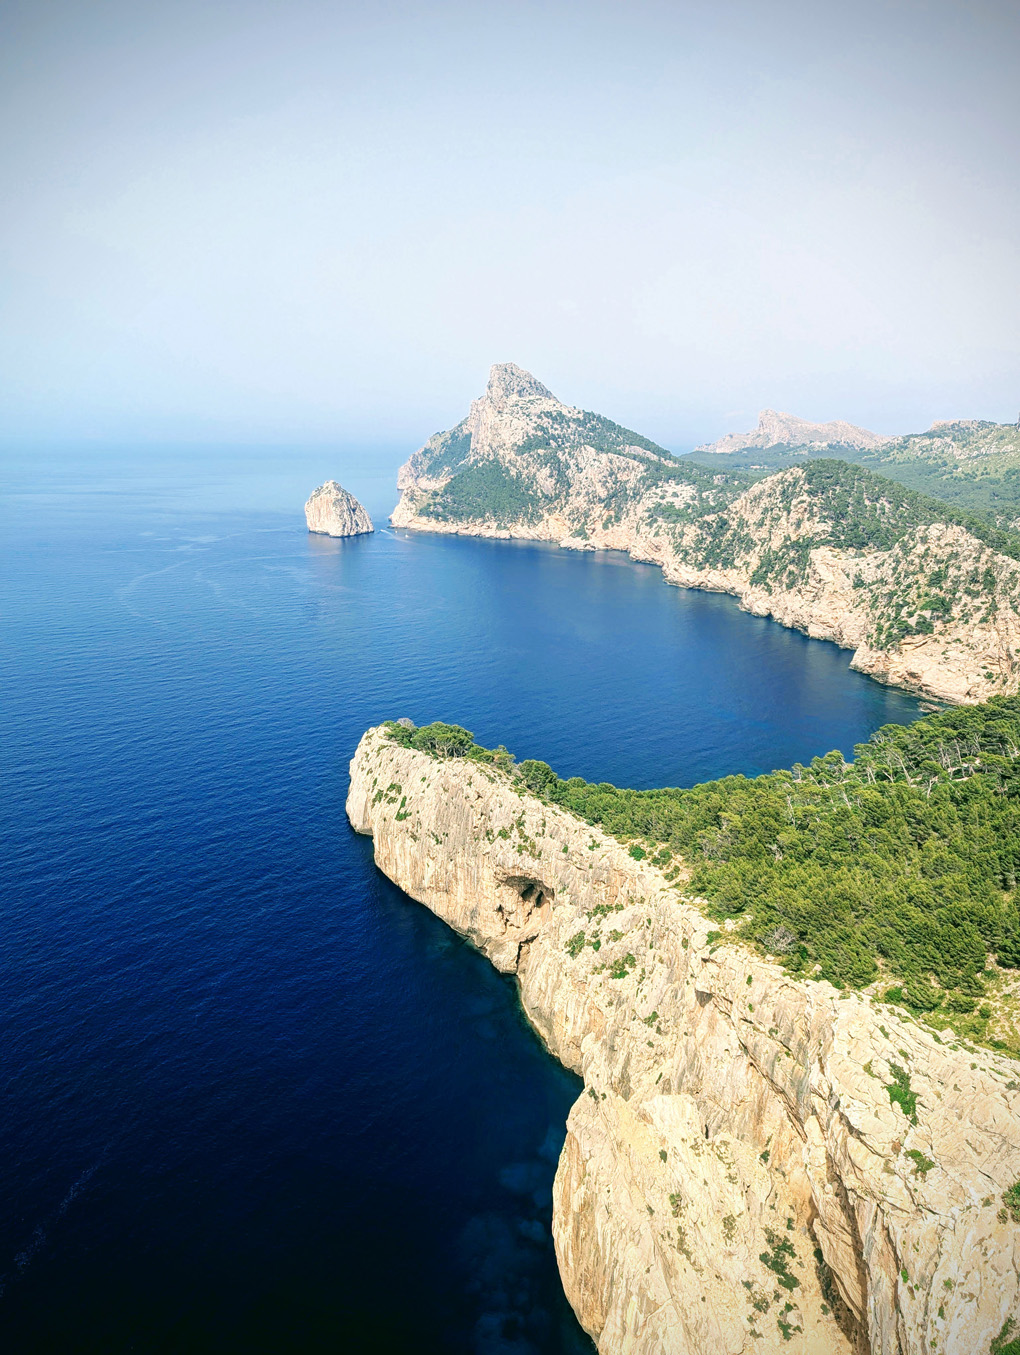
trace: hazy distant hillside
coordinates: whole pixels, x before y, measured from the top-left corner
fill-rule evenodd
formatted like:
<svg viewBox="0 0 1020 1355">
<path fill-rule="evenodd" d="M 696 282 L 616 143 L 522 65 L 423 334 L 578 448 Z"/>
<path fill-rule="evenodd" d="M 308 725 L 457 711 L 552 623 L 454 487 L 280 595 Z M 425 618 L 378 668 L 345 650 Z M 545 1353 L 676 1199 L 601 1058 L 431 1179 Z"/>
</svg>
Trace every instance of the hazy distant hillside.
<svg viewBox="0 0 1020 1355">
<path fill-rule="evenodd" d="M 695 448 L 695 455 L 706 454 L 714 455 L 736 453 L 756 449 L 764 450 L 782 448 L 812 449 L 819 454 L 841 456 L 844 450 L 849 452 L 873 450 L 885 445 L 891 439 L 841 420 L 816 424 L 796 416 L 767 409 L 760 412 L 757 428 L 753 432 L 729 434 L 716 442 Z"/>
<path fill-rule="evenodd" d="M 712 446 L 718 450 L 698 449 L 690 457 L 698 464 L 761 476 L 803 463 L 806 458 L 830 455 L 870 468 L 906 486 L 983 517 L 1002 527 L 1020 528 L 1020 428 L 1014 425 L 975 420 L 936 423 L 926 432 L 907 435 L 872 448 L 846 446 L 826 448 L 788 443 L 736 446 L 737 434 Z"/>
</svg>

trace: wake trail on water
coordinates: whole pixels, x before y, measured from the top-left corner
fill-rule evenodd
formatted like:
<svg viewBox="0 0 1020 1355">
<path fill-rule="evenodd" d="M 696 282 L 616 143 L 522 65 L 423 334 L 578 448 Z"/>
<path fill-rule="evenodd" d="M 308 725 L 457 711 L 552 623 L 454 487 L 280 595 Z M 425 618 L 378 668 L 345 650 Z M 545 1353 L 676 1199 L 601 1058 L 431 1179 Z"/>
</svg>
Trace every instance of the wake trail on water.
<svg viewBox="0 0 1020 1355">
<path fill-rule="evenodd" d="M 73 1204 L 86 1189 L 107 1156 L 108 1147 L 93 1164 L 82 1171 L 73 1182 L 51 1215 L 34 1226 L 28 1243 L 14 1255 L 12 1269 L 0 1275 L 0 1301 L 4 1297 L 10 1285 L 20 1279 L 46 1245 L 53 1229 L 64 1219 Z"/>
</svg>

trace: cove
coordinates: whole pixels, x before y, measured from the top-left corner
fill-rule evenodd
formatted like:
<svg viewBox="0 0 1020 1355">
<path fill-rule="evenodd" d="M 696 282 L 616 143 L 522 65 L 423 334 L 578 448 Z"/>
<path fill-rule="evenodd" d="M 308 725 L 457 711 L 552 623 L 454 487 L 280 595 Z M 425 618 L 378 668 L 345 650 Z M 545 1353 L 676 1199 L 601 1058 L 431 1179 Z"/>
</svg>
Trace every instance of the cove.
<svg viewBox="0 0 1020 1355">
<path fill-rule="evenodd" d="M 577 1082 L 548 1057 L 521 1016 L 514 989 L 440 922 L 385 881 L 344 817 L 348 762 L 365 727 L 392 716 L 451 720 L 567 774 L 637 786 L 686 784 L 731 771 L 754 774 L 860 741 L 881 723 L 915 717 L 917 701 L 848 671 L 848 653 L 740 612 L 733 599 L 668 587 L 658 570 L 613 554 L 580 555 L 545 546 L 390 532 L 342 542 L 307 536 L 300 508 L 313 485 L 336 474 L 381 524 L 392 501 L 392 473 L 365 476 L 364 461 L 321 454 L 136 449 L 14 458 L 5 502 L 3 588 L 4 917 L 0 995 L 6 1015 L 0 1228 L 0 1327 L 8 1350 L 280 1351 L 563 1352 L 590 1350 L 561 1294 L 548 1234 L 549 1186 Z"/>
</svg>

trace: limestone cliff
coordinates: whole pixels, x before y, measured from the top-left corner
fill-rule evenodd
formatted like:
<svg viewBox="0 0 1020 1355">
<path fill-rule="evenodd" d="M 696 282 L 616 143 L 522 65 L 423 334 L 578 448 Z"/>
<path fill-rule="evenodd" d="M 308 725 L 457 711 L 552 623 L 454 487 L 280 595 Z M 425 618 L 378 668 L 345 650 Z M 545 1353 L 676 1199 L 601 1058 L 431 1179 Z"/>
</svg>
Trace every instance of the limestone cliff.
<svg viewBox="0 0 1020 1355">
<path fill-rule="evenodd" d="M 603 1355 L 779 1355 L 982 1355 L 1020 1313 L 1020 1228 L 1001 1198 L 1020 1176 L 1020 1100 L 1014 1063 L 988 1052 L 944 1042 L 899 1011 L 812 981 L 799 981 L 722 934 L 650 864 L 559 808 L 541 802 L 496 767 L 456 758 L 441 761 L 394 743 L 379 728 L 364 735 L 352 762 L 347 812 L 354 829 L 373 836 L 376 863 L 392 880 L 480 947 L 500 970 L 517 975 L 525 1011 L 555 1056 L 583 1076 L 586 1088 L 572 1109 L 554 1186 L 554 1241 L 566 1294 Z"/>
<path fill-rule="evenodd" d="M 840 420 L 823 423 L 814 423 L 794 416 L 767 409 L 760 412 L 757 428 L 751 432 L 730 434 L 711 444 L 705 444 L 695 449 L 699 453 L 727 453 L 752 449 L 767 449 L 781 446 L 808 449 L 828 448 L 838 455 L 838 449 L 871 450 L 883 446 L 890 439 Z"/>
<path fill-rule="evenodd" d="M 368 514 L 358 500 L 333 479 L 314 490 L 305 505 L 306 522 L 310 532 L 339 537 L 370 533 L 375 529 Z"/>
<path fill-rule="evenodd" d="M 715 473 L 671 454 L 609 420 L 562 404 L 528 374 L 509 364 L 492 368 L 488 389 L 454 430 L 436 435 L 400 469 L 401 498 L 390 520 L 398 527 L 473 535 L 551 540 L 572 549 L 611 548 L 660 565 L 669 583 L 733 593 L 744 608 L 854 650 L 852 667 L 943 701 L 975 701 L 1020 689 L 1020 566 L 1005 552 L 1019 543 L 855 465 L 817 458 L 757 482 L 738 472 Z"/>
</svg>

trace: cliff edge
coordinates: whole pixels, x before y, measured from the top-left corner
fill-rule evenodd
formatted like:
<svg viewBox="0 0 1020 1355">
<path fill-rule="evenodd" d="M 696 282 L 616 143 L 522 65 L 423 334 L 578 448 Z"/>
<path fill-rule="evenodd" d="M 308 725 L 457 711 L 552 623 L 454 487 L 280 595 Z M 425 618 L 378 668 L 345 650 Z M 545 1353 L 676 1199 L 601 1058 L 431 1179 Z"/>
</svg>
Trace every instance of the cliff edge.
<svg viewBox="0 0 1020 1355">
<path fill-rule="evenodd" d="M 1020 1177 L 1020 1096 L 1015 1062 L 925 1030 L 900 1010 L 789 973 L 720 932 L 660 871 L 590 825 L 538 798 L 499 767 L 402 748 L 379 727 L 363 736 L 352 762 L 347 812 L 354 830 L 373 836 L 376 862 L 386 875 L 518 978 L 524 1009 L 554 1055 L 584 1078 L 585 1088 L 572 1109 L 554 1186 L 553 1240 L 567 1297 L 603 1355 L 737 1355 L 781 1351 L 791 1355 L 985 1355 L 1020 1319 L 1020 1223 L 1011 1192 Z"/>
</svg>

